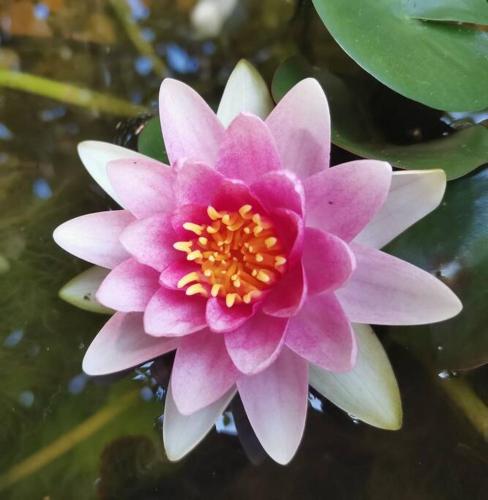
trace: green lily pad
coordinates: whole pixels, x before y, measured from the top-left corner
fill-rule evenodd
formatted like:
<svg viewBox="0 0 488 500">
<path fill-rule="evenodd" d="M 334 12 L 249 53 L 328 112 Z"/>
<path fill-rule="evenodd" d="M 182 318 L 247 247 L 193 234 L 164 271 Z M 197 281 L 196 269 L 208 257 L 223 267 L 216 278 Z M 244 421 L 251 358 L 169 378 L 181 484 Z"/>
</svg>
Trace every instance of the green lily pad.
<svg viewBox="0 0 488 500">
<path fill-rule="evenodd" d="M 160 120 L 157 116 L 152 118 L 145 124 L 143 129 L 138 137 L 138 143 L 137 148 L 139 152 L 154 159 L 164 163 L 168 163 L 166 152 L 161 130 Z"/>
<path fill-rule="evenodd" d="M 465 175 L 488 161 L 488 129 L 481 125 L 477 125 L 455 132 L 439 139 L 408 145 L 393 144 L 378 124 L 375 115 L 373 95 L 377 92 L 378 83 L 369 81 L 350 81 L 339 77 L 324 69 L 314 68 L 298 55 L 285 61 L 277 70 L 274 77 L 272 87 L 274 99 L 278 100 L 296 83 L 306 77 L 315 77 L 321 84 L 328 98 L 332 117 L 332 140 L 334 144 L 361 157 L 388 161 L 397 167 L 408 169 L 424 169 L 443 168 L 449 180 Z"/>
<path fill-rule="evenodd" d="M 438 368 L 455 370 L 474 368 L 488 362 L 488 336 L 485 331 L 488 320 L 488 289 L 486 285 L 488 281 L 488 227 L 486 223 L 488 219 L 488 168 L 475 174 L 453 182 L 448 185 L 444 201 L 439 208 L 396 239 L 387 247 L 386 251 L 434 273 L 456 292 L 463 303 L 463 310 L 460 315 L 448 321 L 428 326 L 388 329 L 394 338 L 415 351 Z"/>
<path fill-rule="evenodd" d="M 403 0 L 313 0 L 313 4 L 330 33 L 351 58 L 381 82 L 403 95 L 437 109 L 452 111 L 478 111 L 488 106 L 488 88 L 486 84 L 488 51 L 488 33 L 458 23 L 446 22 L 427 22 L 409 15 L 408 4 Z"/>
<path fill-rule="evenodd" d="M 407 0 L 404 2 L 405 10 L 409 16 L 417 19 L 471 23 L 476 24 L 488 24 L 488 3 L 484 0 Z"/>
</svg>

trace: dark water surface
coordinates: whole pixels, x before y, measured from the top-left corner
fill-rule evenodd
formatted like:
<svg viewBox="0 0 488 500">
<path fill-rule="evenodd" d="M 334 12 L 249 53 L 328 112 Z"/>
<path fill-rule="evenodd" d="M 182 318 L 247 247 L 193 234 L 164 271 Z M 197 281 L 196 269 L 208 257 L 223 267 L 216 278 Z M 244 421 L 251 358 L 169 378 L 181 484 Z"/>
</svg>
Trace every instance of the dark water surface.
<svg viewBox="0 0 488 500">
<path fill-rule="evenodd" d="M 76 154 L 76 143 L 89 138 L 132 145 L 141 122 L 0 86 L 0 498 L 21 500 L 44 499 L 260 499 L 483 499 L 488 491 L 488 457 L 485 439 L 447 395 L 438 370 L 420 363 L 409 350 L 382 337 L 399 379 L 404 405 L 404 429 L 394 433 L 375 429 L 355 421 L 326 401 L 313 400 L 303 443 L 294 461 L 285 468 L 262 456 L 242 418 L 238 402 L 231 408 L 244 437 L 250 459 L 241 446 L 230 412 L 195 451 L 181 463 L 170 464 L 164 456 L 160 430 L 164 381 L 170 361 L 160 362 L 151 370 L 144 368 L 112 380 L 92 381 L 80 372 L 83 353 L 106 318 L 76 309 L 57 298 L 59 287 L 88 266 L 57 248 L 51 238 L 53 227 L 74 216 L 107 209 L 113 205 L 84 170 Z M 242 1 L 216 38 L 199 38 L 189 20 L 194 0 L 130 1 L 129 17 L 140 36 L 151 43 L 155 53 L 143 54 L 133 44 L 117 10 L 120 1 L 0 1 L 0 69 L 16 69 L 112 95 L 154 111 L 160 81 L 166 74 L 188 82 L 215 106 L 230 71 L 242 56 L 253 61 L 269 81 L 279 61 L 297 49 L 342 71 L 357 71 L 339 49 L 327 39 L 312 10 L 285 0 Z M 409 116 L 400 123 L 397 115 L 378 118 L 399 143 L 408 141 L 410 130 L 425 129 L 427 135 L 443 133 L 437 115 L 417 113 L 415 124 Z M 480 397 L 487 401 L 486 369 L 479 369 L 468 377 Z M 336 151 L 338 160 L 348 156 Z"/>
</svg>

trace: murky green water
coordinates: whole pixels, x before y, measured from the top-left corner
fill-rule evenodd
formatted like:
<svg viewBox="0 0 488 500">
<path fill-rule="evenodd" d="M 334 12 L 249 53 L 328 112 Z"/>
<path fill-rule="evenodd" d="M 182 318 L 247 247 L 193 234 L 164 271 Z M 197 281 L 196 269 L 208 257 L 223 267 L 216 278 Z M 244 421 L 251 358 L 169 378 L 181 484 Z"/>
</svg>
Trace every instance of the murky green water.
<svg viewBox="0 0 488 500">
<path fill-rule="evenodd" d="M 488 456 L 484 437 L 446 393 L 439 369 L 420 363 L 410 350 L 383 337 L 400 382 L 406 419 L 402 432 L 379 431 L 351 419 L 326 401 L 314 400 L 315 409 L 310 411 L 304 442 L 293 462 L 285 469 L 264 458 L 246 427 L 237 403 L 232 409 L 245 437 L 249 460 L 228 418 L 182 463 L 171 464 L 165 459 L 161 439 L 162 390 L 167 373 L 167 362 L 161 362 L 151 371 L 143 369 L 109 380 L 90 380 L 81 373 L 81 361 L 88 345 L 106 318 L 81 311 L 59 300 L 56 293 L 67 280 L 88 266 L 57 248 L 50 237 L 54 227 L 73 216 L 110 208 L 111 202 L 89 177 L 76 156 L 76 143 L 89 138 L 133 145 L 139 123 L 96 110 L 90 110 L 23 92 L 0 88 L 0 383 L 0 498 L 24 500 L 37 499 L 211 499 L 444 499 L 483 499 L 488 488 Z M 118 2 L 60 0 L 42 3 L 0 0 L 1 39 L 0 65 L 103 92 L 154 109 L 161 76 L 132 43 L 112 5 Z M 147 2 L 148 12 L 141 2 L 131 2 L 137 25 L 171 75 L 191 84 L 215 105 L 231 68 L 242 56 L 252 60 L 269 80 L 280 60 L 297 49 L 344 71 L 356 71 L 343 54 L 326 37 L 312 10 L 304 3 L 296 15 L 296 2 L 280 0 L 242 1 L 218 38 L 198 39 L 189 20 L 193 0 Z M 412 127 L 424 127 L 431 134 L 442 134 L 437 117 L 418 115 L 415 124 L 382 119 L 383 126 L 403 143 Z M 487 402 L 486 369 L 478 369 L 467 378 L 479 397 Z"/>
</svg>

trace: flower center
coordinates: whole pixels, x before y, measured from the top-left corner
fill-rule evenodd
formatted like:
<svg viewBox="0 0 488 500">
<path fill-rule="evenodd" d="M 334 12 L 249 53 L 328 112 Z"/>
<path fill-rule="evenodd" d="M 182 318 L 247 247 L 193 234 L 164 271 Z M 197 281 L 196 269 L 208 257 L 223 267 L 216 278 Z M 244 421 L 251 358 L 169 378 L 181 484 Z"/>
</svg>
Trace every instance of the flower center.
<svg viewBox="0 0 488 500">
<path fill-rule="evenodd" d="M 218 211 L 210 205 L 207 210 L 209 224 L 198 224 L 191 222 L 185 222 L 182 227 L 194 235 L 190 240 L 177 242 L 173 245 L 176 250 L 186 253 L 186 259 L 200 265 L 200 271 L 191 272 L 181 278 L 177 284 L 178 288 L 186 288 L 186 295 L 199 295 L 225 298 L 227 308 L 240 303 L 249 304 L 276 281 L 283 272 L 286 259 L 271 222 L 252 210 L 252 205 L 244 205 L 236 212 Z"/>
</svg>

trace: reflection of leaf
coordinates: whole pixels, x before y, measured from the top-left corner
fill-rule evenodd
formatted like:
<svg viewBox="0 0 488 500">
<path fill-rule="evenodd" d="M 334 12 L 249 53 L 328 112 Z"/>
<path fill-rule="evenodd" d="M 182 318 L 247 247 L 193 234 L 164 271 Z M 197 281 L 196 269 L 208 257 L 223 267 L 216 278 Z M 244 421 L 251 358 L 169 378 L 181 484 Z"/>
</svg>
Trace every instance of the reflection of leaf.
<svg viewBox="0 0 488 500">
<path fill-rule="evenodd" d="M 162 135 L 159 117 L 156 116 L 149 120 L 144 127 L 138 138 L 138 151 L 143 154 L 159 161 L 166 163 L 168 163 L 168 159 L 166 153 Z"/>
<path fill-rule="evenodd" d="M 488 2 L 485 0 L 405 0 L 405 12 L 411 17 L 418 19 L 441 21 L 453 21 L 478 24 L 488 24 Z"/>
<path fill-rule="evenodd" d="M 449 285 L 461 298 L 464 308 L 461 314 L 449 321 L 428 326 L 390 329 L 396 340 L 413 348 L 429 361 L 442 368 L 457 369 L 466 369 L 478 366 L 488 362 L 488 335 L 486 335 L 486 325 L 488 321 L 488 289 L 486 285 L 488 278 L 488 170 L 486 169 L 476 174 L 449 184 L 443 204 L 434 212 L 411 228 L 389 245 L 388 251 L 435 273 Z"/>
<path fill-rule="evenodd" d="M 404 0 L 359 0 L 346 2 L 342 0 L 313 0 L 314 5 L 327 28 L 338 43 L 356 62 L 379 80 L 401 94 L 435 108 L 452 111 L 469 111 L 480 110 L 488 106 L 488 87 L 486 83 L 486 74 L 488 51 L 488 39 L 487 34 L 455 23 L 429 23 L 409 17 L 405 12 Z"/>
<path fill-rule="evenodd" d="M 332 139 L 335 144 L 361 157 L 385 160 L 400 168 L 417 169 L 426 169 L 443 168 L 450 180 L 462 176 L 488 161 L 488 130 L 479 125 L 455 132 L 448 136 L 435 140 L 409 145 L 399 145 L 391 143 L 384 133 L 376 123 L 374 104 L 372 97 L 373 90 L 367 81 L 364 85 L 346 81 L 324 69 L 313 68 L 299 57 L 293 57 L 284 62 L 278 69 L 273 80 L 273 95 L 277 100 L 283 96 L 285 92 L 301 79 L 310 76 L 317 78 L 323 87 L 329 100 L 332 118 Z"/>
</svg>

